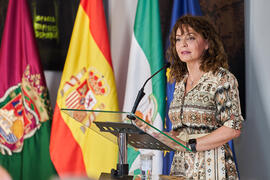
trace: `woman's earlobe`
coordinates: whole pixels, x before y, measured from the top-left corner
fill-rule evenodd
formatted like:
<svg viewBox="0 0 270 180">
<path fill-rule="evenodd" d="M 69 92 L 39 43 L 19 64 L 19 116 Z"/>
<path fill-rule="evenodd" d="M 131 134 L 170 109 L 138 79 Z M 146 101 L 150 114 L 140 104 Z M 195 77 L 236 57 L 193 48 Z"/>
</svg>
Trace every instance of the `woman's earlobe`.
<svg viewBox="0 0 270 180">
<path fill-rule="evenodd" d="M 206 50 L 210 49 L 209 48 L 208 41 L 205 49 Z"/>
<path fill-rule="evenodd" d="M 209 44 L 207 39 L 206 41 L 206 45 L 205 50 L 208 50 L 209 48 Z"/>
</svg>

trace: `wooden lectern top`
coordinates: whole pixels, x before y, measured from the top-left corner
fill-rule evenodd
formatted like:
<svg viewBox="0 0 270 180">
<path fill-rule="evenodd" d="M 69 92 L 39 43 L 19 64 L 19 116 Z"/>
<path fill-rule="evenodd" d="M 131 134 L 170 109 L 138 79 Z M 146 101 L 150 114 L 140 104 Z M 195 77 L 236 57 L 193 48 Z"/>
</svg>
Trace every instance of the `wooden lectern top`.
<svg viewBox="0 0 270 180">
<path fill-rule="evenodd" d="M 185 177 L 175 176 L 160 175 L 159 175 L 159 180 L 186 180 L 186 178 Z"/>
</svg>

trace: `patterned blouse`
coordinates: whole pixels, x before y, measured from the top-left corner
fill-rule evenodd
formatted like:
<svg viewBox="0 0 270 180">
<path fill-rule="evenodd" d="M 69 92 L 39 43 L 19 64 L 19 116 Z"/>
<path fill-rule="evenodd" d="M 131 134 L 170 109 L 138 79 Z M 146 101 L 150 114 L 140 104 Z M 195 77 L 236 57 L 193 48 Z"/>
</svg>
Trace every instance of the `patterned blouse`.
<svg viewBox="0 0 270 180">
<path fill-rule="evenodd" d="M 181 82 L 176 83 L 173 101 L 170 106 L 169 115 L 172 125 L 173 130 L 179 132 L 179 134 L 183 132 L 189 136 L 208 134 L 220 127 L 224 126 L 240 130 L 243 120 L 241 113 L 237 79 L 227 70 L 223 68 L 220 68 L 216 73 L 208 72 L 204 74 L 193 88 L 185 94 L 185 85 L 187 78 L 187 74 Z M 235 163 L 234 164 L 232 153 L 228 144 L 223 145 L 223 146 L 207 151 L 192 153 L 193 152 L 176 151 L 171 168 L 171 175 L 178 176 L 184 176 L 190 179 L 234 179 L 232 180 L 238 179 Z"/>
</svg>

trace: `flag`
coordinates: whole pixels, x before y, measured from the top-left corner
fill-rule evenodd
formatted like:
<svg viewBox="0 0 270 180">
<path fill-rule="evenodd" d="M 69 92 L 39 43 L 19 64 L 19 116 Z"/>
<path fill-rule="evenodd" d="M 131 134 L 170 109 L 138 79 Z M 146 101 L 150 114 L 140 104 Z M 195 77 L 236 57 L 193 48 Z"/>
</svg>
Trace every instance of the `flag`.
<svg viewBox="0 0 270 180">
<path fill-rule="evenodd" d="M 232 140 L 231 139 L 228 143 L 232 151 L 234 160 L 238 174 L 239 180 L 240 178 L 240 173 L 238 167 L 236 156 L 234 148 L 234 141 Z"/>
<path fill-rule="evenodd" d="M 171 31 L 178 18 L 186 14 L 197 15 L 202 15 L 200 8 L 200 5 L 198 0 L 174 0 L 173 5 L 172 13 L 171 18 L 170 29 L 170 33 Z M 169 68 L 166 73 L 167 77 L 166 96 L 167 100 L 166 107 L 166 118 L 164 126 L 164 130 L 168 132 L 171 131 L 171 127 L 172 125 L 168 115 L 170 104 L 173 98 L 173 95 L 175 87 L 175 83 L 170 83 L 169 80 Z M 164 154 L 163 163 L 163 174 L 167 176 L 170 172 L 171 164 L 173 159 L 174 153 L 175 152 L 167 152 Z M 168 35 L 166 43 L 167 47 L 165 48 L 167 49 L 169 45 L 169 35 Z"/>
<path fill-rule="evenodd" d="M 137 4 L 136 14 L 133 32 L 132 36 L 130 53 L 129 58 L 128 72 L 125 95 L 123 110 L 127 112 L 131 111 L 139 90 L 147 79 L 164 65 L 162 46 L 162 42 L 158 1 L 154 0 L 139 0 Z M 165 114 L 165 71 L 162 71 L 152 78 L 146 85 L 144 90 L 145 94 L 137 109 L 136 114 L 147 122 L 152 124 L 156 127 L 161 130 L 163 129 L 163 122 Z M 140 151 L 128 147 L 128 162 L 130 166 L 130 173 L 135 174 L 139 173 Z M 162 151 L 155 151 L 155 154 L 153 158 L 153 167 L 152 174 L 162 174 Z"/>
<path fill-rule="evenodd" d="M 67 56 L 62 75 L 61 82 L 59 87 L 53 119 L 50 146 L 50 151 L 52 160 L 60 177 L 67 175 L 78 176 L 82 176 L 86 175 L 94 178 L 98 178 L 101 172 L 109 173 L 112 168 L 116 168 L 118 154 L 118 150 L 117 146 L 94 131 L 88 128 L 92 126 L 92 122 L 98 120 L 100 114 L 95 113 L 81 114 L 79 119 L 75 120 L 62 111 L 61 108 L 74 109 L 103 110 L 118 111 L 117 95 L 111 57 L 103 4 L 101 0 L 81 0 L 79 5 Z M 113 121 L 113 119 L 109 119 L 106 121 Z"/>
<path fill-rule="evenodd" d="M 51 109 L 49 100 L 49 96 L 35 40 L 31 17 L 28 5 L 26 0 L 10 0 L 9 2 L 0 51 L 0 70 L 1 74 L 0 93 L 0 165 L 4 167 L 10 174 L 14 180 L 18 179 L 23 180 L 35 179 L 46 180 L 50 179 L 56 172 L 50 158 L 49 149 L 49 145 L 51 122 Z"/>
</svg>

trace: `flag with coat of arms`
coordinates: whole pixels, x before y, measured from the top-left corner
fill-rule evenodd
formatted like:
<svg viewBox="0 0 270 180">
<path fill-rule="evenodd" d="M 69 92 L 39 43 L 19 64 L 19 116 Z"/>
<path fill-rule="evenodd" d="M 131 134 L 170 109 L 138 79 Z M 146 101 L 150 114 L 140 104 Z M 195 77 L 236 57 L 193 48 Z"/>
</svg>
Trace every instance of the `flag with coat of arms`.
<svg viewBox="0 0 270 180">
<path fill-rule="evenodd" d="M 26 0 L 9 0 L 7 13 L 1 45 L 0 54 L 0 73 L 1 71 L 0 95 L 0 165 L 7 170 L 13 179 L 18 179 L 25 180 L 34 179 L 47 180 L 56 174 L 55 170 L 50 158 L 49 150 L 49 146 L 51 122 L 51 110 L 48 91 L 46 85 L 43 71 L 41 65 L 37 47 L 35 40 L 31 17 L 27 2 Z"/>
<path fill-rule="evenodd" d="M 125 97 L 123 110 L 127 112 L 131 111 L 138 92 L 148 78 L 157 71 L 164 66 L 160 21 L 159 10 L 159 2 L 155 0 L 138 0 L 135 20 L 132 37 L 129 59 L 128 72 Z M 139 104 L 135 114 L 147 122 L 153 125 L 157 128 L 161 130 L 163 129 L 163 124 L 165 113 L 165 71 L 163 70 L 151 79 L 146 85 L 144 89 L 145 95 Z M 157 175 L 162 174 L 162 156 L 163 152 L 155 150 L 155 151 L 138 150 L 131 147 L 128 150 L 128 161 L 130 168 L 130 174 L 140 174 L 140 154 L 148 154 L 153 152 L 153 167 L 152 171 L 153 175 Z"/>
<path fill-rule="evenodd" d="M 67 56 L 58 92 L 56 104 L 53 119 L 50 147 L 50 152 L 52 160 L 60 177 L 69 176 L 88 176 L 97 180 L 102 172 L 109 173 L 112 168 L 116 168 L 118 153 L 118 146 L 90 128 L 94 126 L 94 121 L 99 121 L 102 114 L 98 112 L 74 111 L 71 116 L 60 109 L 100 110 L 98 111 L 118 111 L 118 106 L 117 95 L 111 58 L 110 49 L 103 3 L 101 0 L 81 0 L 79 5 Z M 115 119 L 108 119 L 105 121 L 115 121 Z"/>
</svg>

